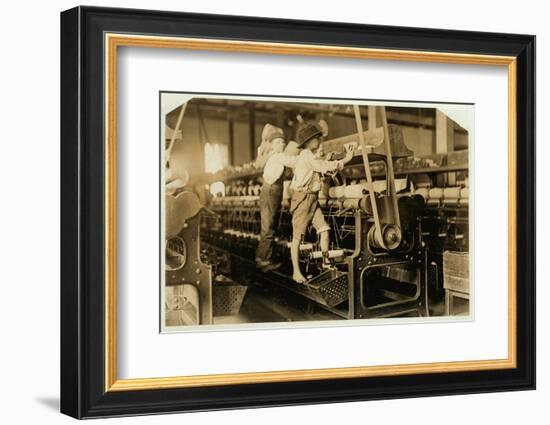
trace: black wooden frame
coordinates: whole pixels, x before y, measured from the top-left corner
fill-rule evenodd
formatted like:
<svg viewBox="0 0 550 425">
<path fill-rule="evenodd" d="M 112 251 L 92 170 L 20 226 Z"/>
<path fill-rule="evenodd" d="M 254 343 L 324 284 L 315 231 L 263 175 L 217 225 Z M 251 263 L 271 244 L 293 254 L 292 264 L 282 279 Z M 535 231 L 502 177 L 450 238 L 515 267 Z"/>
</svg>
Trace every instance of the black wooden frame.
<svg viewBox="0 0 550 425">
<path fill-rule="evenodd" d="M 298 404 L 535 389 L 535 36 L 525 35 L 456 31 L 228 16 L 107 8 L 79 7 L 61 13 L 61 339 L 61 412 L 79 418 Z M 104 391 L 104 231 L 104 107 L 104 32 L 111 32 L 292 43 L 513 56 L 517 57 L 517 368 L 504 370 L 340 379 L 316 381 L 252 384 L 217 387 L 111 392 Z"/>
</svg>

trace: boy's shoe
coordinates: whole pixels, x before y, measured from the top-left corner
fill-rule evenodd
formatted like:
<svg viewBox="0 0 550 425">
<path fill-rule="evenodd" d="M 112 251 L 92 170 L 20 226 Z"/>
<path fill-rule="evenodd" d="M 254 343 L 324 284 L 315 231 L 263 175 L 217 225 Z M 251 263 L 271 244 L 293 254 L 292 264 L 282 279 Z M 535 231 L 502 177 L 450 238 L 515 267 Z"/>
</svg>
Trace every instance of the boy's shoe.
<svg viewBox="0 0 550 425">
<path fill-rule="evenodd" d="M 260 271 L 266 272 L 274 270 L 280 267 L 281 267 L 282 263 L 278 262 L 264 261 L 259 261 L 256 263 L 258 268 L 262 270 Z"/>
</svg>

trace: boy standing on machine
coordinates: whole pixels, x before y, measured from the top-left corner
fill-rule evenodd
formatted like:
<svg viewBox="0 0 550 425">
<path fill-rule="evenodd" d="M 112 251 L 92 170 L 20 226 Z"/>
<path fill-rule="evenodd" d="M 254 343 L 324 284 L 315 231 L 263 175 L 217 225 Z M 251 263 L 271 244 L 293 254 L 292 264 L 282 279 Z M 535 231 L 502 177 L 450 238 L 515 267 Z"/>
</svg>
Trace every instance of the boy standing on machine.
<svg viewBox="0 0 550 425">
<path fill-rule="evenodd" d="M 317 124 L 306 124 L 298 130 L 297 139 L 299 147 L 303 148 L 298 157 L 294 171 L 294 175 L 291 187 L 293 191 L 290 208 L 292 215 L 293 236 L 291 246 L 291 257 L 293 269 L 293 280 L 299 283 L 305 283 L 306 279 L 301 272 L 299 264 L 299 247 L 310 223 L 312 223 L 320 240 L 320 247 L 323 254 L 323 266 L 331 265 L 328 257 L 330 228 L 323 215 L 318 200 L 318 195 L 321 188 L 321 181 L 322 175 L 340 170 L 352 159 L 354 147 L 350 145 L 346 145 L 346 154 L 343 159 L 330 161 L 319 158 L 316 154 L 320 148 L 323 137 L 323 128 Z"/>
</svg>

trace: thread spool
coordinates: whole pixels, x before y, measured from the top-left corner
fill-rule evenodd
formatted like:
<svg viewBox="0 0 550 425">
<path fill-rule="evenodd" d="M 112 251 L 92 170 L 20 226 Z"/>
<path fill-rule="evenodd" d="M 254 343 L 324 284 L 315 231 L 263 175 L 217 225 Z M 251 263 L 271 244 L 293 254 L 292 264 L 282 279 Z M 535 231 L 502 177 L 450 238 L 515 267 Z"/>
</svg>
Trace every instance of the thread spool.
<svg viewBox="0 0 550 425">
<path fill-rule="evenodd" d="M 304 243 L 299 245 L 299 251 L 312 251 L 314 247 L 312 243 Z M 287 242 L 286 244 L 287 248 L 291 248 L 291 242 Z"/>
<path fill-rule="evenodd" d="M 342 204 L 343 208 L 348 209 L 358 209 L 362 206 L 361 205 L 362 198 L 351 198 L 347 199 L 344 199 L 344 200 Z"/>
<path fill-rule="evenodd" d="M 454 206 L 458 205 L 459 201 L 459 198 L 443 198 L 442 203 L 445 205 L 450 206 Z"/>
<path fill-rule="evenodd" d="M 448 187 L 443 190 L 443 198 L 446 199 L 456 199 L 460 197 L 461 188 L 459 187 Z"/>
<path fill-rule="evenodd" d="M 428 194 L 428 198 L 433 199 L 438 199 L 442 198 L 443 194 L 443 189 L 441 188 L 433 188 L 429 190 Z"/>
<path fill-rule="evenodd" d="M 461 189 L 460 198 L 460 205 L 465 205 L 465 206 L 469 205 L 469 188 L 467 187 Z"/>
<path fill-rule="evenodd" d="M 334 186 L 329 188 L 328 194 L 330 198 L 337 198 L 335 199 L 341 198 L 345 196 L 345 190 L 346 186 Z"/>
<path fill-rule="evenodd" d="M 373 190 L 378 193 L 383 192 L 385 189 L 386 191 L 386 181 L 384 180 L 376 180 L 372 182 L 373 186 Z"/>
<path fill-rule="evenodd" d="M 407 178 L 400 178 L 402 179 L 397 179 L 395 180 L 395 184 L 396 192 L 400 192 L 406 189 L 408 189 L 409 185 L 408 184 Z"/>
<path fill-rule="evenodd" d="M 387 184 L 386 180 L 376 180 L 374 181 L 373 182 L 373 190 L 378 193 L 382 192 L 386 190 L 387 190 Z M 407 188 L 407 179 L 395 179 L 394 182 L 396 192 L 399 192 Z"/>
<path fill-rule="evenodd" d="M 429 192 L 427 188 L 420 188 L 415 191 L 416 196 L 417 195 L 423 196 L 424 200 L 428 199 L 428 192 Z"/>
<path fill-rule="evenodd" d="M 353 184 L 355 185 L 350 185 L 345 187 L 344 192 L 344 197 L 347 199 L 357 198 L 361 198 L 368 193 L 367 185 L 361 184 Z"/>
<path fill-rule="evenodd" d="M 340 249 L 336 250 L 329 250 L 328 253 L 328 258 L 336 258 L 344 256 L 345 253 L 343 249 Z M 310 254 L 311 259 L 318 259 L 323 258 L 323 252 L 321 251 L 315 251 Z"/>
</svg>

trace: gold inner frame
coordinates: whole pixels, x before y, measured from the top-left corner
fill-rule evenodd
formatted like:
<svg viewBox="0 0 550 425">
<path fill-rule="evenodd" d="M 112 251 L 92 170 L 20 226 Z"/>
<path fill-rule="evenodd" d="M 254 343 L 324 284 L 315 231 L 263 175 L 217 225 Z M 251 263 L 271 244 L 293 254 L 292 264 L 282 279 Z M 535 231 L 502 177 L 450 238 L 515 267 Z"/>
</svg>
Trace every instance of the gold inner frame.
<svg viewBox="0 0 550 425">
<path fill-rule="evenodd" d="M 504 369 L 515 368 L 517 364 L 516 341 L 517 324 L 516 319 L 516 172 L 516 58 L 512 56 L 502 56 L 380 49 L 298 44 L 149 36 L 105 33 L 105 163 L 106 167 L 105 184 L 105 337 L 105 391 L 123 391 L 278 382 L 416 374 L 421 373 L 439 373 Z M 504 359 L 391 365 L 259 372 L 129 379 L 117 379 L 116 366 L 116 263 L 116 142 L 117 50 L 120 46 L 242 52 L 272 54 L 317 56 L 385 60 L 396 60 L 410 62 L 429 62 L 459 64 L 505 66 L 508 73 L 508 299 L 508 358 Z"/>
</svg>

